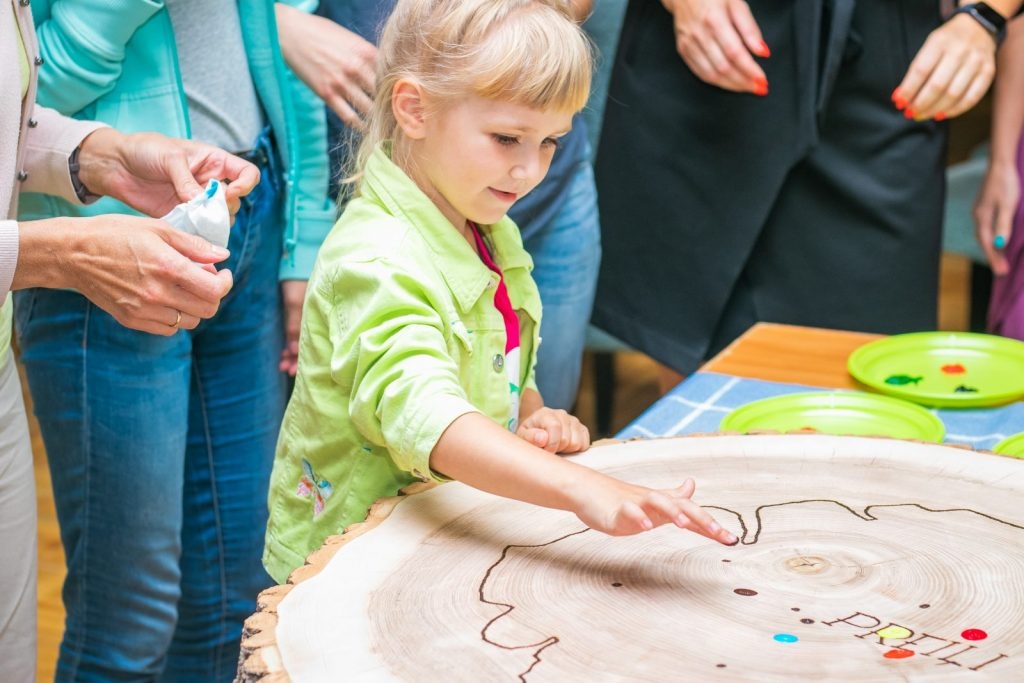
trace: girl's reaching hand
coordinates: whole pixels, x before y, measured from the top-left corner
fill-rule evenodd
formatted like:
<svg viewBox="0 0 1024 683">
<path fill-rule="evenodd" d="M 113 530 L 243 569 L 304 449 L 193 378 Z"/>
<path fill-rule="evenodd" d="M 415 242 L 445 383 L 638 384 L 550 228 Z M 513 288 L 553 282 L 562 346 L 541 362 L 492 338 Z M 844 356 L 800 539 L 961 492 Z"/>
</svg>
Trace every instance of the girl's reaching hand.
<svg viewBox="0 0 1024 683">
<path fill-rule="evenodd" d="M 521 421 L 516 433 L 520 438 L 549 452 L 567 454 L 580 452 L 590 447 L 590 437 L 588 429 L 575 417 L 564 410 L 542 407 Z"/>
<path fill-rule="evenodd" d="M 631 484 L 605 476 L 601 485 L 582 491 L 582 504 L 574 510 L 578 517 L 591 528 L 615 536 L 630 535 L 650 530 L 661 525 L 671 523 L 682 529 L 691 530 L 708 538 L 726 545 L 735 545 L 739 539 L 729 531 L 721 527 L 711 515 L 690 499 L 696 487 L 693 479 L 688 479 L 678 488 L 667 490 L 657 490 Z"/>
</svg>

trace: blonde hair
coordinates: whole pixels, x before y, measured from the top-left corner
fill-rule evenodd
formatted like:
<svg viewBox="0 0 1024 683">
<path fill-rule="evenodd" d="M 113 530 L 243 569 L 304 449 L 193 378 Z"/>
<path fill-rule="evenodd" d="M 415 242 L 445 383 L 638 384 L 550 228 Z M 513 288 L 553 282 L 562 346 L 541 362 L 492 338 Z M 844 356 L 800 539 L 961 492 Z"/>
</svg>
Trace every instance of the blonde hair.
<svg viewBox="0 0 1024 683">
<path fill-rule="evenodd" d="M 516 103 L 534 108 L 577 112 L 583 108 L 588 98 L 593 66 L 593 49 L 587 36 L 571 17 L 569 0 L 399 0 L 383 29 L 379 44 L 374 101 L 347 181 L 356 183 L 369 157 L 382 141 L 394 140 L 393 156 L 401 155 L 399 127 L 392 110 L 392 89 L 401 78 L 413 79 L 435 100 L 445 104 L 472 95 Z"/>
</svg>

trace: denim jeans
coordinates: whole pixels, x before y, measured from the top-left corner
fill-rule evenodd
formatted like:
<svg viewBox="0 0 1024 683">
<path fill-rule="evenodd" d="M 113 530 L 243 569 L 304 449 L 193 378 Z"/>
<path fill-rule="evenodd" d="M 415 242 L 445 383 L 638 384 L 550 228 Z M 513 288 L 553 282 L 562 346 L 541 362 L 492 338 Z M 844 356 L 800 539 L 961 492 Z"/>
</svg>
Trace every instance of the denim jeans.
<svg viewBox="0 0 1024 683">
<path fill-rule="evenodd" d="M 281 175 L 273 156 L 261 169 L 262 181 L 241 204 L 228 243 L 234 285 L 215 316 L 194 329 L 163 338 L 127 329 L 76 292 L 33 290 L 18 296 L 15 316 L 31 391 L 46 445 L 68 571 L 63 593 L 68 618 L 57 667 L 57 681 L 231 681 L 236 670 L 242 621 L 255 610 L 256 594 L 272 582 L 261 565 L 268 481 L 285 400 L 284 379 L 277 367 L 283 340 L 278 274 L 282 248 Z"/>
<path fill-rule="evenodd" d="M 578 164 L 559 211 L 550 224 L 540 227 L 524 226 L 524 245 L 534 260 L 533 276 L 539 288 L 543 309 L 536 374 L 538 386 L 546 406 L 568 410 L 573 407 L 578 389 L 584 343 L 594 299 L 599 264 L 601 256 L 599 219 L 596 190 L 591 162 L 587 160 Z"/>
</svg>

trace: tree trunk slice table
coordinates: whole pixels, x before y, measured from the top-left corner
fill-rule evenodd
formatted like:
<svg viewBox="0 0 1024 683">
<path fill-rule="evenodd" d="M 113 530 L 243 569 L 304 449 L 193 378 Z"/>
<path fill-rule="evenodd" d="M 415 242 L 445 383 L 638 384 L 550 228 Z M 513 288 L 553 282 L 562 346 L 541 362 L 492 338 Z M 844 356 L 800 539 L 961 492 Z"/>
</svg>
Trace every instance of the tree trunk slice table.
<svg viewBox="0 0 1024 683">
<path fill-rule="evenodd" d="M 247 620 L 239 680 L 286 681 L 665 681 L 1024 681 L 1024 461 L 952 446 L 874 438 L 774 433 L 770 435 L 706 435 L 600 444 L 575 459 L 626 480 L 666 489 L 692 476 L 697 482 L 696 499 L 742 539 L 730 548 L 670 526 L 636 536 L 615 538 L 587 529 L 575 516 L 492 496 L 458 483 L 420 487 L 410 495 L 378 502 L 365 522 L 328 541 L 290 581 L 261 595 L 259 612 Z"/>
</svg>

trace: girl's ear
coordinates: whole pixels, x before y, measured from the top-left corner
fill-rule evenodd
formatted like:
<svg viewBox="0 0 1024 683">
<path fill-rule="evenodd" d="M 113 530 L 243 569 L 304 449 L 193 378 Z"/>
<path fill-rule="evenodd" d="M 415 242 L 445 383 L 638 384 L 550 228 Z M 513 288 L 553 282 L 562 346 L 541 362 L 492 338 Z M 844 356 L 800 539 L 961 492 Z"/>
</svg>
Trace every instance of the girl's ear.
<svg viewBox="0 0 1024 683">
<path fill-rule="evenodd" d="M 422 139 L 425 135 L 424 98 L 424 94 L 420 85 L 414 81 L 404 78 L 397 81 L 392 91 L 392 96 L 391 100 L 393 113 L 398 124 L 407 137 L 414 139 Z"/>
</svg>

